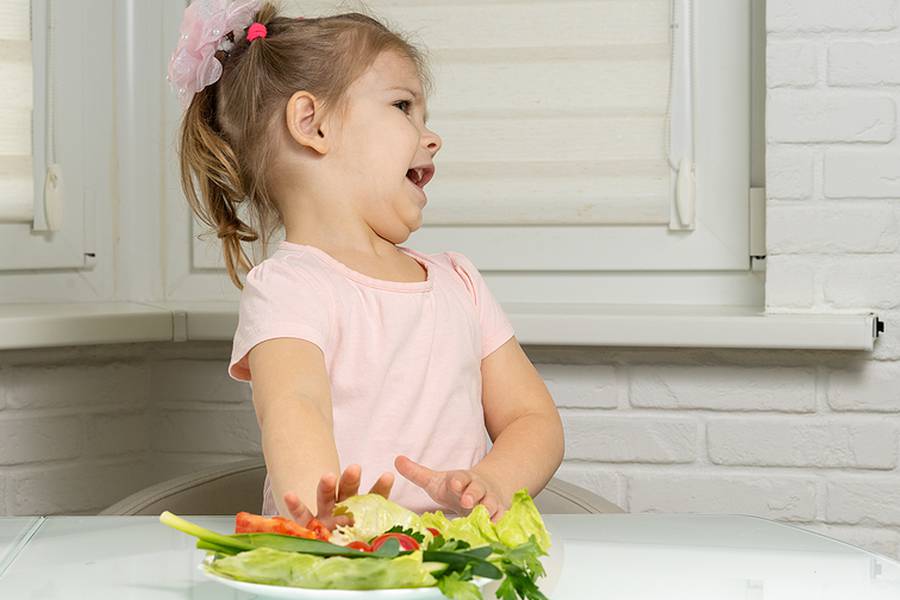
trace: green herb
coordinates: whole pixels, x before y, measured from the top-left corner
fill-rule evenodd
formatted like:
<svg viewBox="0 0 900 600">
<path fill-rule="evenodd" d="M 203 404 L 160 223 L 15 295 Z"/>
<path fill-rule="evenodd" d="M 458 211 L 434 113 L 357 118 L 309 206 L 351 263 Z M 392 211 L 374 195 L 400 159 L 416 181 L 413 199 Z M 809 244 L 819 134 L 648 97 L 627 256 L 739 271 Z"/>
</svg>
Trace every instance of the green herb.
<svg viewBox="0 0 900 600">
<path fill-rule="evenodd" d="M 503 600 L 515 600 L 519 598 L 530 600 L 548 600 L 544 594 L 539 590 L 535 582 L 537 578 L 544 575 L 545 571 L 539 557 L 547 554 L 541 549 L 535 536 L 531 535 L 528 541 L 512 548 L 499 543 L 493 546 L 501 568 L 504 572 L 506 577 L 497 590 L 497 597 Z"/>
<path fill-rule="evenodd" d="M 480 598 L 480 592 L 476 586 L 470 583 L 472 577 L 479 576 L 494 579 L 503 579 L 497 591 L 498 598 L 502 600 L 547 600 L 534 581 L 546 573 L 539 557 L 547 554 L 539 546 L 536 536 L 532 535 L 527 542 L 511 548 L 500 542 L 472 549 L 466 541 L 453 539 L 447 540 L 435 538 L 423 555 L 423 560 L 447 563 L 449 568 L 437 577 L 439 587 L 446 596 L 455 600 L 467 600 L 471 598 Z M 471 597 L 472 589 L 479 595 Z"/>
<path fill-rule="evenodd" d="M 255 549 L 253 545 L 246 541 L 240 540 L 227 535 L 217 533 L 190 522 L 168 511 L 164 511 L 160 516 L 160 522 L 170 527 L 197 538 L 202 541 L 215 546 L 223 551 L 237 553 L 243 551 Z"/>
<path fill-rule="evenodd" d="M 463 573 L 467 569 L 472 575 L 495 579 L 500 579 L 503 575 L 502 571 L 491 563 L 475 554 L 463 552 L 439 551 L 425 551 L 423 554 L 423 560 L 429 562 L 440 562 L 448 565 L 445 575 L 455 572 Z"/>
<path fill-rule="evenodd" d="M 437 585 L 443 595 L 452 600 L 483 600 L 480 590 L 475 584 L 468 580 L 463 578 L 466 576 L 458 572 L 455 572 L 438 579 Z"/>
<path fill-rule="evenodd" d="M 421 533 L 410 528 L 405 528 L 401 525 L 396 525 L 383 533 L 401 533 L 409 536 L 414 539 L 421 545 L 424 541 L 425 536 Z"/>
</svg>

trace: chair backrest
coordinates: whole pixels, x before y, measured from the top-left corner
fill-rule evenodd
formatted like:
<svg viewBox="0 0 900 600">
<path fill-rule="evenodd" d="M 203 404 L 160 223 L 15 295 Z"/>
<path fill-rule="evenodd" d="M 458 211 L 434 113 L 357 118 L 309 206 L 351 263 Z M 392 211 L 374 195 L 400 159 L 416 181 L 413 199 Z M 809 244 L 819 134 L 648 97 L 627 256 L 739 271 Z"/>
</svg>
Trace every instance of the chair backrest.
<svg viewBox="0 0 900 600">
<path fill-rule="evenodd" d="M 260 513 L 262 502 L 261 492 L 266 474 L 266 467 L 262 457 L 230 463 L 166 481 L 141 490 L 114 504 L 100 513 L 104 515 L 157 515 L 166 510 L 182 515 L 233 515 L 240 511 Z M 605 513 L 623 512 L 618 506 L 581 487 L 553 478 L 535 498 L 536 505 L 542 514 Z"/>
</svg>

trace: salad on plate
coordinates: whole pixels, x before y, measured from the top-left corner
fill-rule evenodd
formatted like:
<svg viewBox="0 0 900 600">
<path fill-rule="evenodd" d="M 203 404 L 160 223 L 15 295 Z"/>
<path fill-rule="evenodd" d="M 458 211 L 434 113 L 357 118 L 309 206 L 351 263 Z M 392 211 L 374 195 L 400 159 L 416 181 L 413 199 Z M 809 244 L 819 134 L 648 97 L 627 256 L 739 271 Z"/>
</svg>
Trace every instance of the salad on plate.
<svg viewBox="0 0 900 600">
<path fill-rule="evenodd" d="M 431 588 L 454 600 L 482 600 L 481 587 L 492 580 L 500 580 L 496 595 L 502 600 L 547 600 L 535 582 L 545 574 L 540 558 L 546 555 L 551 545 L 548 532 L 528 490 L 522 489 L 514 495 L 510 507 L 497 522 L 492 522 L 485 506 L 477 505 L 467 516 L 449 519 L 440 511 L 418 514 L 376 494 L 357 495 L 335 505 L 334 515 L 348 515 L 353 521 L 348 525 L 339 525 L 332 531 L 313 518 L 305 526 L 283 517 L 265 517 L 244 512 L 236 514 L 235 534 L 223 534 L 208 530 L 165 510 L 160 516 L 160 522 L 197 538 L 197 547 L 208 551 L 201 568 L 218 580 L 238 582 L 283 588 L 300 588 L 320 590 L 394 590 Z"/>
</svg>

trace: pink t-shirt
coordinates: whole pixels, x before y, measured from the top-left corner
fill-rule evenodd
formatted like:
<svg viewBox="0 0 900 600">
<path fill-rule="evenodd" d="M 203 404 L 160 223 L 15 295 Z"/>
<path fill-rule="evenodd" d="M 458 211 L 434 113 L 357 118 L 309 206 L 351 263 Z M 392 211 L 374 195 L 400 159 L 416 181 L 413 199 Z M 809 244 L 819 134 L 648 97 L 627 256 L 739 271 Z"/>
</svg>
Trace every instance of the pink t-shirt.
<svg viewBox="0 0 900 600">
<path fill-rule="evenodd" d="M 417 512 L 439 509 L 425 492 L 398 474 L 392 462 L 401 453 L 435 470 L 471 468 L 486 454 L 490 441 L 485 428 L 482 403 L 481 361 L 514 335 L 513 327 L 473 263 L 461 253 L 424 254 L 402 246 L 396 247 L 428 269 L 425 282 L 398 282 L 373 278 L 352 269 L 315 246 L 282 241 L 274 254 L 249 271 L 240 301 L 239 317 L 228 374 L 236 380 L 251 381 L 247 353 L 257 344 L 271 338 L 290 337 L 308 340 L 322 349 L 330 381 L 335 441 L 342 469 L 355 462 L 362 466 L 361 492 L 365 494 L 384 470 L 396 473 L 391 499 Z M 264 491 L 263 515 L 277 512 L 267 476 Z"/>
</svg>

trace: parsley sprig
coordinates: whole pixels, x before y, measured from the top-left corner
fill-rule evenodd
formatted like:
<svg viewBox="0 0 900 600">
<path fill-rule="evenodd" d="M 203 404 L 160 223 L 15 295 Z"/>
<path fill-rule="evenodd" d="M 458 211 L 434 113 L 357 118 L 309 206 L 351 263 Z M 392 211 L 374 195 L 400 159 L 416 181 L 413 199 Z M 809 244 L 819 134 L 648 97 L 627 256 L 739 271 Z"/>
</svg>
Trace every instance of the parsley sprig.
<svg viewBox="0 0 900 600">
<path fill-rule="evenodd" d="M 454 539 L 446 540 L 441 536 L 436 536 L 423 553 L 423 560 L 448 564 L 447 570 L 436 576 L 438 587 L 445 596 L 453 600 L 483 600 L 480 590 L 471 580 L 476 576 L 502 580 L 496 595 L 502 600 L 549 600 L 537 587 L 536 579 L 546 574 L 539 557 L 547 554 L 538 547 L 536 537 L 531 535 L 529 541 L 511 548 L 499 542 L 472 549 L 467 542 Z"/>
<path fill-rule="evenodd" d="M 424 534 L 421 533 L 410 528 L 403 528 L 402 525 L 396 525 L 383 533 L 401 533 L 409 536 L 416 540 L 421 545 L 424 541 Z"/>
<path fill-rule="evenodd" d="M 536 578 L 544 576 L 545 570 L 538 557 L 546 554 L 537 544 L 535 536 L 531 535 L 528 542 L 512 548 L 507 547 L 501 544 L 494 544 L 494 550 L 500 558 L 501 567 L 507 576 L 497 590 L 497 597 L 503 600 L 515 600 L 519 598 L 530 600 L 548 600 L 536 585 Z"/>
</svg>

